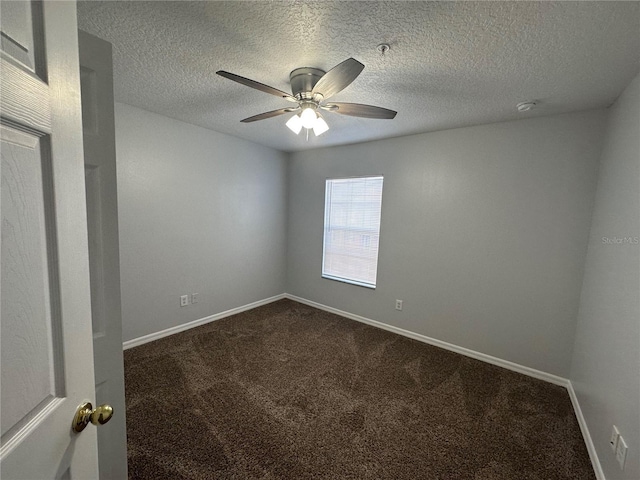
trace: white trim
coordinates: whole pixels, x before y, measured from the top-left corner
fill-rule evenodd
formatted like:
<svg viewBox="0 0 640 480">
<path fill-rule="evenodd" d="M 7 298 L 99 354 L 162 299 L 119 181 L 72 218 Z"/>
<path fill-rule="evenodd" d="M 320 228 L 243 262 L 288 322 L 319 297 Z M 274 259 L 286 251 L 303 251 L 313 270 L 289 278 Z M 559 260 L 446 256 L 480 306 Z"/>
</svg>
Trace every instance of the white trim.
<svg viewBox="0 0 640 480">
<path fill-rule="evenodd" d="M 179 325 L 123 342 L 123 350 L 126 350 L 171 335 L 214 321 L 252 309 L 264 305 L 286 298 L 286 294 L 281 294 L 271 297 L 248 304 L 222 312 Z"/>
<path fill-rule="evenodd" d="M 569 381 L 568 379 L 551 374 L 472 350 L 407 330 L 357 315 L 289 294 L 285 294 L 286 298 L 357 321 L 363 323 L 432 345 L 479 360 L 539 379 L 554 384 L 566 387 Z"/>
<path fill-rule="evenodd" d="M 589 455 L 597 480 L 606 480 L 604 473 L 599 460 L 595 446 L 593 442 L 586 422 L 581 409 L 576 393 L 570 380 L 568 380 L 567 388 L 574 410 L 575 414 L 583 436 Z"/>
</svg>

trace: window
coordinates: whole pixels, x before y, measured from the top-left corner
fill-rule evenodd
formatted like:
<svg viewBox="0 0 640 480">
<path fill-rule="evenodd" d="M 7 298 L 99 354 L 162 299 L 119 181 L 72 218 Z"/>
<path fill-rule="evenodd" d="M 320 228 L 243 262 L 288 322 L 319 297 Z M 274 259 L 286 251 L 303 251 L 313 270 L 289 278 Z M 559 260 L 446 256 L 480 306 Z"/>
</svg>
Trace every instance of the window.
<svg viewBox="0 0 640 480">
<path fill-rule="evenodd" d="M 372 288 L 375 288 L 376 284 L 380 223 L 383 180 L 383 176 L 354 178 L 330 179 L 326 181 L 322 277 Z"/>
</svg>

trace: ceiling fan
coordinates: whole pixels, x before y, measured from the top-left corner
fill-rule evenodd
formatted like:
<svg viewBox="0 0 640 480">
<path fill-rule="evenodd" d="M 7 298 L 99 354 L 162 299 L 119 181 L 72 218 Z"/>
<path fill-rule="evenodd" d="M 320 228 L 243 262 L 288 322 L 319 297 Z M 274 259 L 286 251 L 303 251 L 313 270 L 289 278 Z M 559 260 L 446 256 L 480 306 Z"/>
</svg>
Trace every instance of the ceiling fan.
<svg viewBox="0 0 640 480">
<path fill-rule="evenodd" d="M 329 127 L 319 111 L 322 110 L 350 116 L 378 119 L 393 119 L 397 112 L 384 108 L 375 106 L 351 103 L 335 102 L 326 103 L 327 99 L 341 91 L 353 82 L 364 69 L 364 65 L 353 58 L 349 58 L 325 73 L 323 70 L 309 67 L 297 68 L 290 73 L 291 94 L 244 77 L 221 70 L 216 72 L 219 75 L 252 88 L 277 96 L 297 105 L 263 113 L 243 119 L 241 122 L 247 123 L 265 119 L 289 113 L 296 113 L 286 124 L 297 135 L 303 127 L 308 130 L 312 129 L 317 136 L 327 131 Z"/>
</svg>

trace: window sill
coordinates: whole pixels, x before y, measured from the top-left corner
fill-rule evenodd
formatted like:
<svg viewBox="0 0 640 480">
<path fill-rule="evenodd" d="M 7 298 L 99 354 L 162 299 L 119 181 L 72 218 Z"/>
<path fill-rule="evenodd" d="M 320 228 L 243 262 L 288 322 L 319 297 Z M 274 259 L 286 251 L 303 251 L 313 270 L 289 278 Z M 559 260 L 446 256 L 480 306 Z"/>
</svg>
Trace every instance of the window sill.
<svg viewBox="0 0 640 480">
<path fill-rule="evenodd" d="M 336 281 L 349 284 L 363 287 L 368 288 L 374 290 L 376 289 L 376 285 L 357 281 L 340 277 L 330 276 L 331 275 L 322 274 L 322 278 Z"/>
</svg>

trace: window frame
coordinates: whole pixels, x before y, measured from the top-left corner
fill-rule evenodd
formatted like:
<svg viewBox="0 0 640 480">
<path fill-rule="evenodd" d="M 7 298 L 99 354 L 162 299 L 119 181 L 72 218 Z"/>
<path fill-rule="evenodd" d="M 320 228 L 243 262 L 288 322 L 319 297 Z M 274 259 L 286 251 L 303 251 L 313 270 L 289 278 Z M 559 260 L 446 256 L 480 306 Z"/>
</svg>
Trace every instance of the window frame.
<svg viewBox="0 0 640 480">
<path fill-rule="evenodd" d="M 324 212 L 323 213 L 323 230 L 322 253 L 322 259 L 321 278 L 340 282 L 375 290 L 378 283 L 378 277 L 377 272 L 379 260 L 380 248 L 380 236 L 382 221 L 383 193 L 382 191 L 380 195 L 380 213 L 378 221 L 378 245 L 375 262 L 376 266 L 376 276 L 375 283 L 370 283 L 343 277 L 327 274 L 325 274 L 326 244 L 327 225 L 328 221 L 327 198 L 328 186 L 330 181 L 357 179 L 378 178 L 382 179 L 383 190 L 384 190 L 384 174 L 376 174 L 374 175 L 366 175 L 325 178 Z"/>
</svg>

